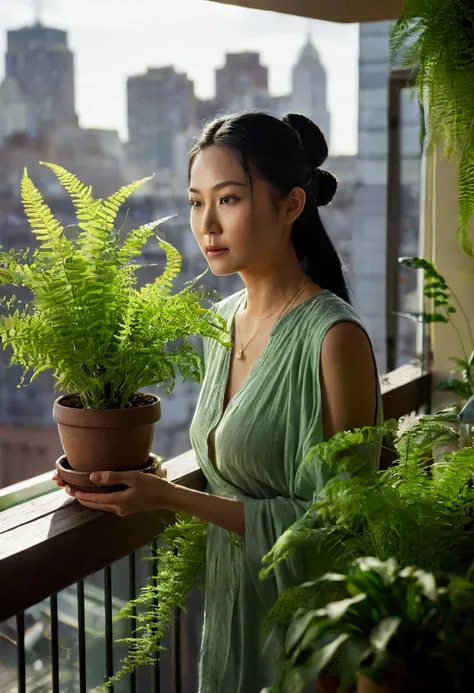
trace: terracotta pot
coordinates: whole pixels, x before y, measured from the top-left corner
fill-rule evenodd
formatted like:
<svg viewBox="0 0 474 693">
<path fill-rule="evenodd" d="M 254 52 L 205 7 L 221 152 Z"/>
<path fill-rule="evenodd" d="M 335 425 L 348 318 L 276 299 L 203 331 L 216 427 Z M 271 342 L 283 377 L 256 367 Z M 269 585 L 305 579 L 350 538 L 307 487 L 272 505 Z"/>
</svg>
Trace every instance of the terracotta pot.
<svg viewBox="0 0 474 693">
<path fill-rule="evenodd" d="M 158 396 L 137 392 L 132 399 L 133 405 L 123 409 L 92 410 L 80 408 L 78 395 L 67 395 L 59 398 L 54 402 L 53 417 L 57 423 L 62 446 L 69 464 L 73 470 L 83 472 L 103 471 L 110 470 L 117 471 L 139 469 L 145 468 L 149 460 L 154 434 L 154 424 L 161 418 L 161 405 Z"/>
<path fill-rule="evenodd" d="M 337 693 L 337 690 L 340 683 L 340 679 L 335 677 L 325 676 L 320 676 L 315 682 L 315 689 L 316 693 Z"/>
<path fill-rule="evenodd" d="M 373 682 L 369 679 L 365 677 L 361 676 L 358 681 L 357 693 L 395 693 L 395 688 L 389 685 L 385 684 L 377 684 Z"/>
<path fill-rule="evenodd" d="M 65 455 L 61 455 L 56 462 L 55 466 L 58 474 L 62 480 L 68 484 L 73 489 L 90 493 L 109 493 L 126 489 L 127 487 L 123 485 L 107 486 L 99 486 L 90 480 L 90 472 L 82 472 L 73 470 L 70 466 Z M 145 467 L 140 470 L 144 473 L 160 474 L 159 469 L 160 469 L 161 459 L 154 455 L 150 455 L 149 459 Z"/>
</svg>

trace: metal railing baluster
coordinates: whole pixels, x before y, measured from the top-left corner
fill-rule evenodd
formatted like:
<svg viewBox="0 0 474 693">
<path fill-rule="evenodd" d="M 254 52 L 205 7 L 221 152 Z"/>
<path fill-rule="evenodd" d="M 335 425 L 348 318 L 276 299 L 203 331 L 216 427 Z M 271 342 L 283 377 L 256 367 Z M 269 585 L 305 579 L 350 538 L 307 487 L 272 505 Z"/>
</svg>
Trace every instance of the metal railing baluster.
<svg viewBox="0 0 474 693">
<path fill-rule="evenodd" d="M 112 566 L 109 565 L 104 568 L 104 596 L 105 618 L 105 645 L 106 667 L 106 680 L 113 676 L 114 672 L 114 655 L 113 624 L 112 601 Z M 110 687 L 109 692 L 113 693 L 114 688 Z"/>
<path fill-rule="evenodd" d="M 86 676 L 86 641 L 85 618 L 85 604 L 84 581 L 80 580 L 77 584 L 77 601 L 78 623 L 78 630 L 79 678 L 79 693 L 87 693 Z"/>
<path fill-rule="evenodd" d="M 59 632 L 58 609 L 58 595 L 55 594 L 50 597 L 50 609 L 51 631 L 51 656 L 52 678 L 52 693 L 60 693 L 59 661 Z"/>
<path fill-rule="evenodd" d="M 26 693 L 26 669 L 25 646 L 25 621 L 24 612 L 19 612 L 16 617 L 16 626 L 17 634 L 16 632 L 17 655 L 17 671 L 18 693 Z"/>
</svg>

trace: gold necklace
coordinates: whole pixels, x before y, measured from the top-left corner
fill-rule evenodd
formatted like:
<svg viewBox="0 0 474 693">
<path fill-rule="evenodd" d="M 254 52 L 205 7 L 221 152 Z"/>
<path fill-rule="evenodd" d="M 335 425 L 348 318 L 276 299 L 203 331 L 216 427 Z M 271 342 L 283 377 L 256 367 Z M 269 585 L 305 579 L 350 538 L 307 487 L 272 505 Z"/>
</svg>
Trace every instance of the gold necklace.
<svg viewBox="0 0 474 693">
<path fill-rule="evenodd" d="M 277 317 L 277 319 L 281 318 L 284 313 L 291 308 L 310 282 L 308 278 L 305 275 L 295 291 L 286 302 Z M 249 345 L 258 333 L 258 326 L 244 347 L 243 345 L 238 324 L 236 321 L 236 329 L 240 346 L 240 348 L 235 357 L 240 361 L 244 361 L 246 357 L 245 353 Z M 269 317 L 275 313 L 275 311 L 273 311 L 265 315 L 260 318 L 261 321 Z"/>
</svg>

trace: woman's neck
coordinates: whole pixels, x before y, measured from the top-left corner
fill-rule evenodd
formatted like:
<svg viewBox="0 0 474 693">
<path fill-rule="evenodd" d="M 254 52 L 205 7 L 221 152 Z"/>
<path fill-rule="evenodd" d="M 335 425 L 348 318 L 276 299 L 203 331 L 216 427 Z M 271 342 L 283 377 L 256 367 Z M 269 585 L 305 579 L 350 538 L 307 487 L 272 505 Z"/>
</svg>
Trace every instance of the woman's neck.
<svg viewBox="0 0 474 693">
<path fill-rule="evenodd" d="M 305 280 L 305 274 L 298 262 L 289 262 L 287 257 L 281 267 L 273 266 L 263 273 L 242 273 L 241 276 L 245 284 L 247 292 L 247 304 L 245 310 L 247 315 L 257 318 L 269 313 L 274 309 L 277 313 L 289 298 Z"/>
</svg>

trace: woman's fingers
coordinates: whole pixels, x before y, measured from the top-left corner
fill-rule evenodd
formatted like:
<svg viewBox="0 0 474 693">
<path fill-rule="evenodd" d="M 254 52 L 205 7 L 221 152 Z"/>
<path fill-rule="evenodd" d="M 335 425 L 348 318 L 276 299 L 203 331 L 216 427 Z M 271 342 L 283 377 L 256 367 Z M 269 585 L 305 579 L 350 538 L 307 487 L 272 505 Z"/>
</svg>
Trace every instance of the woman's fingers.
<svg viewBox="0 0 474 693">
<path fill-rule="evenodd" d="M 95 504 L 99 504 L 105 506 L 115 506 L 123 504 L 127 500 L 126 496 L 128 490 L 102 494 L 98 493 L 90 493 L 78 491 L 74 492 L 74 496 L 81 502 L 87 502 Z"/>
<path fill-rule="evenodd" d="M 52 478 L 52 481 L 56 483 L 59 487 L 65 487 L 66 485 L 66 484 L 59 476 L 57 472 L 55 472 Z"/>
<path fill-rule="evenodd" d="M 119 509 L 112 505 L 106 505 L 99 503 L 92 502 L 88 501 L 80 500 L 81 505 L 96 510 L 115 514 L 120 515 Z"/>
<path fill-rule="evenodd" d="M 143 472 L 133 471 L 118 472 L 110 471 L 106 471 L 104 472 L 95 472 L 90 475 L 90 481 L 91 481 L 98 486 L 112 486 L 117 485 L 134 486 L 137 480 L 137 476 Z"/>
</svg>

